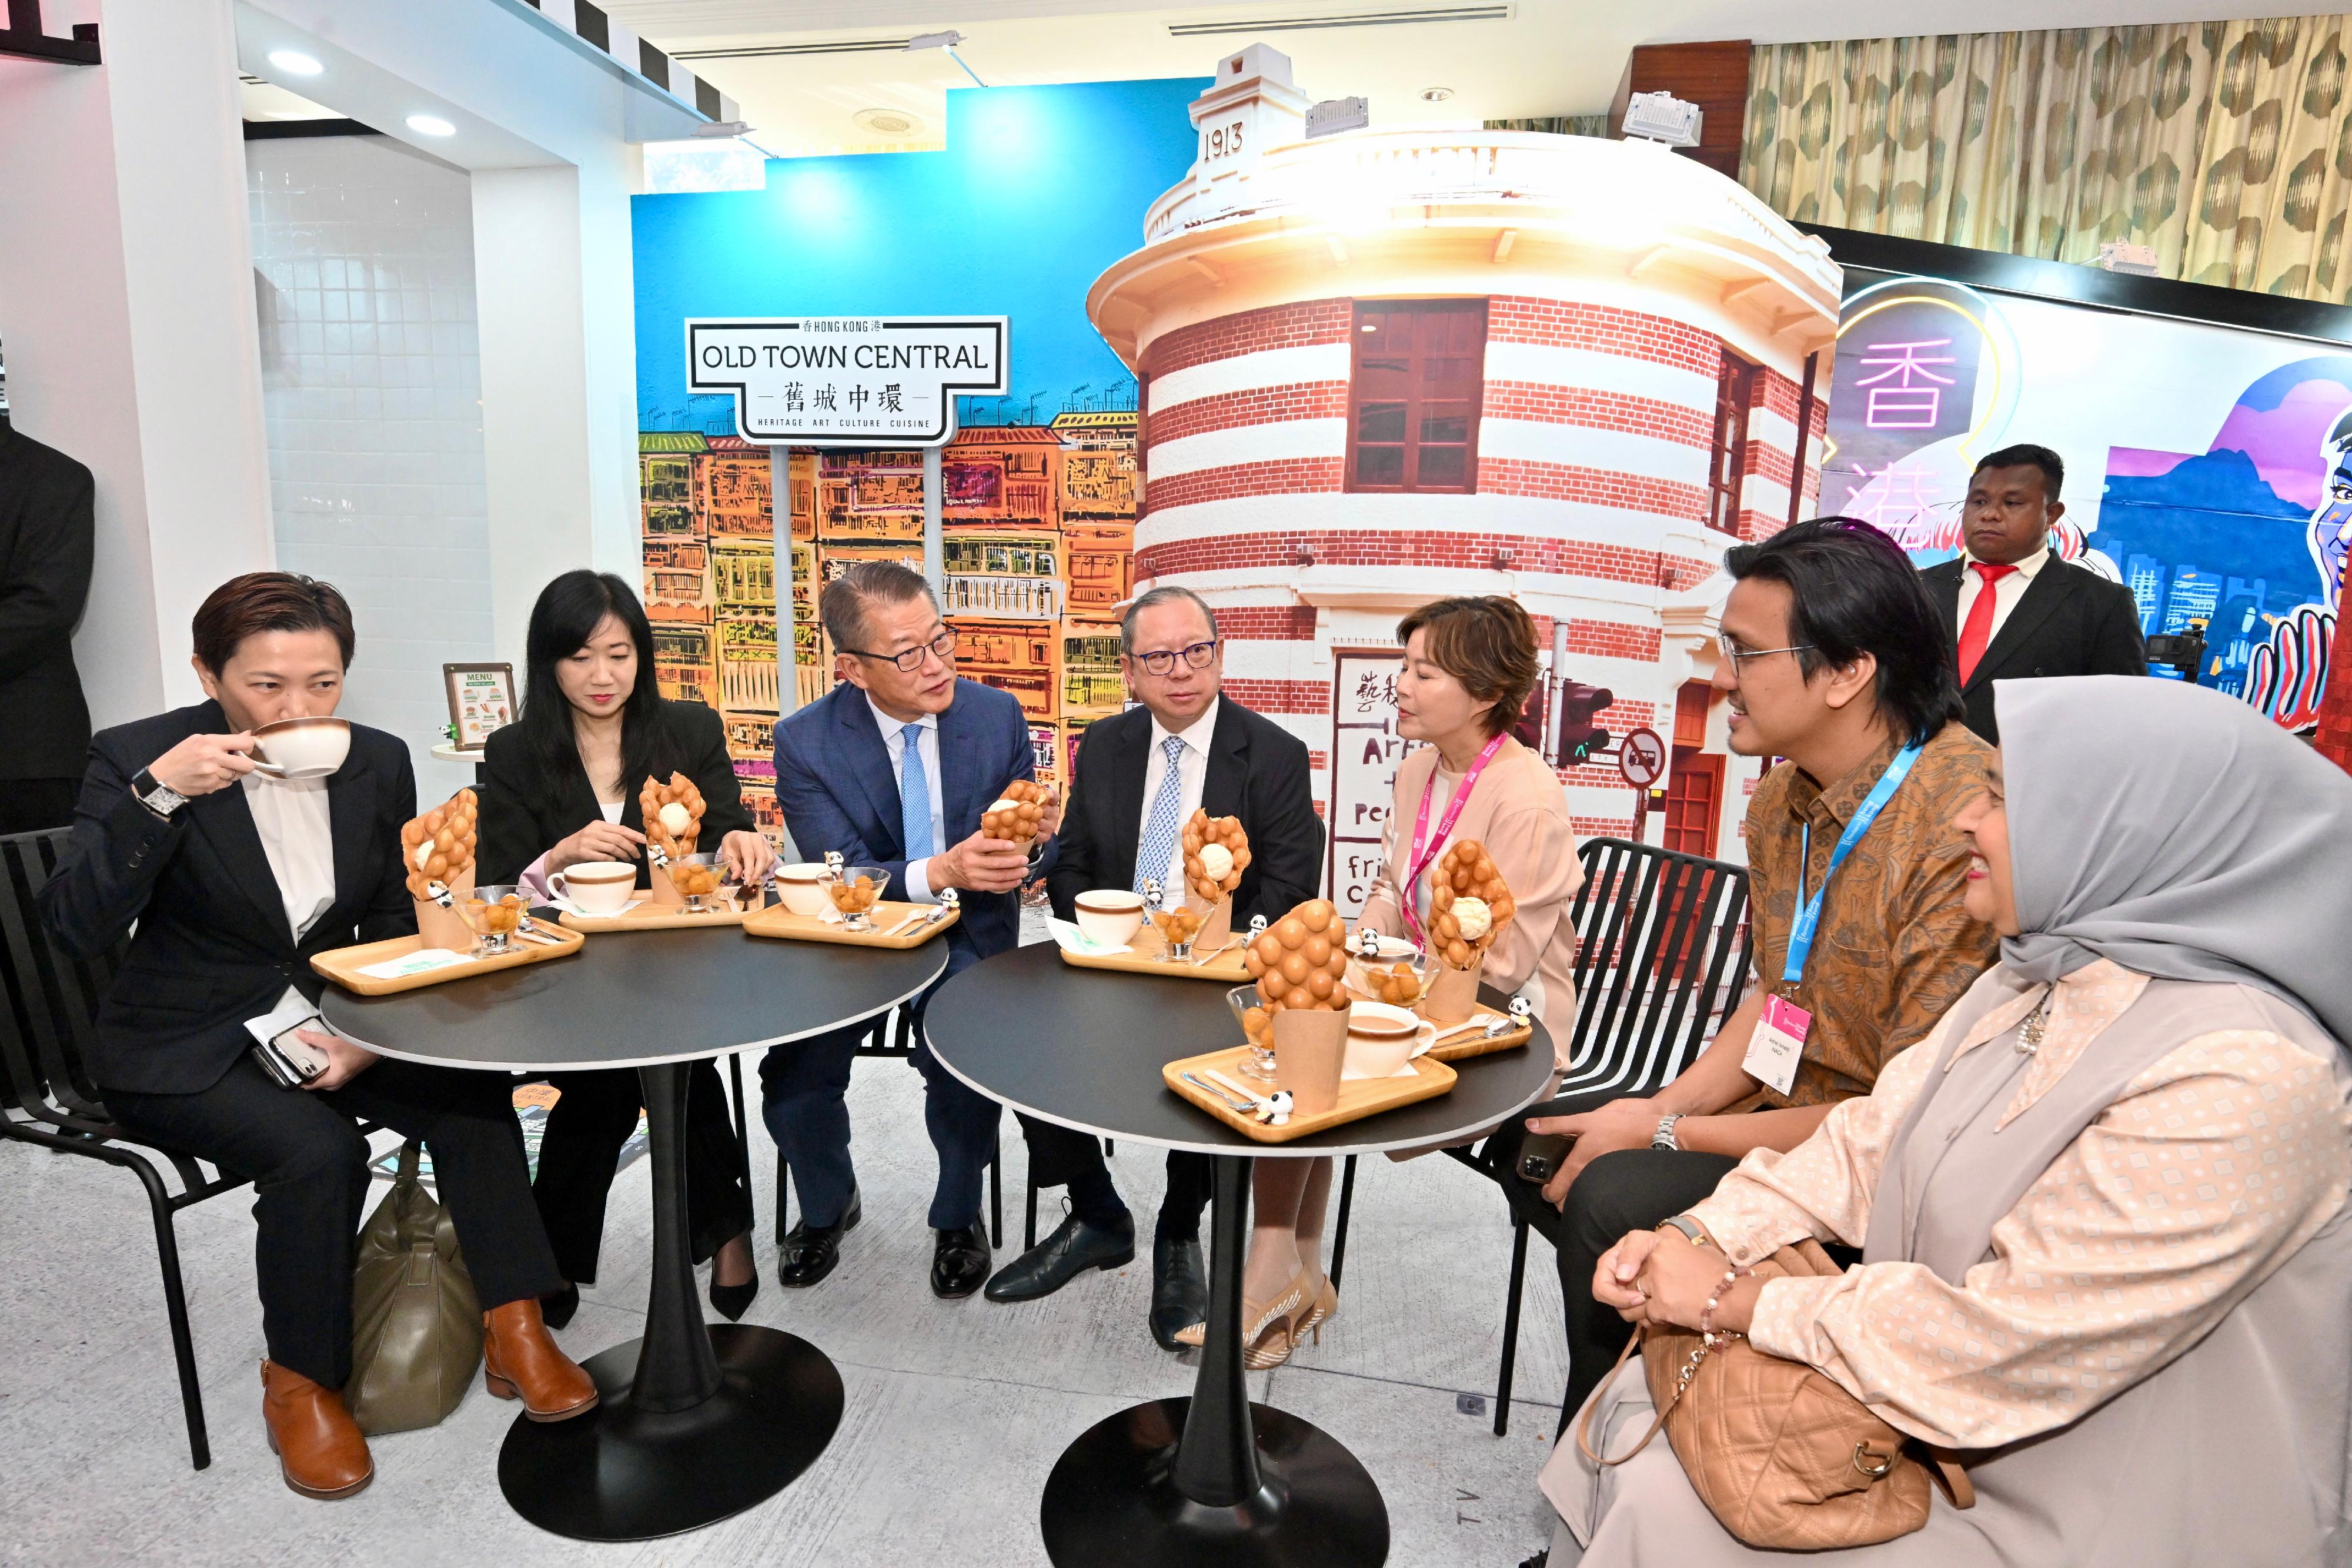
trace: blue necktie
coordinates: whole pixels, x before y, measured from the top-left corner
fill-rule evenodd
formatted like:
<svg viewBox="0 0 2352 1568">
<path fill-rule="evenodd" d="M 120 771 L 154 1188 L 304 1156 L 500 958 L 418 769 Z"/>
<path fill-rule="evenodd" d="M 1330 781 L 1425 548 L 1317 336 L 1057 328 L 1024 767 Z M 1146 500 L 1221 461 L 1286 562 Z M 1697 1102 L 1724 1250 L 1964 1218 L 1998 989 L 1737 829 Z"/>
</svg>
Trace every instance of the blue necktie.
<svg viewBox="0 0 2352 1568">
<path fill-rule="evenodd" d="M 1175 848 L 1180 836 L 1182 788 L 1180 762 L 1183 743 L 1181 737 L 1171 736 L 1161 744 L 1166 764 L 1160 785 L 1151 803 L 1139 852 L 1131 891 L 1141 894 L 1147 879 L 1166 880 L 1173 860 Z M 1181 887 L 1165 889 L 1168 904 L 1172 908 L 1181 901 Z"/>
<path fill-rule="evenodd" d="M 929 781 L 919 742 L 922 726 L 912 722 L 902 728 L 903 755 L 898 786 L 901 798 L 903 858 L 910 862 L 933 854 Z"/>
</svg>

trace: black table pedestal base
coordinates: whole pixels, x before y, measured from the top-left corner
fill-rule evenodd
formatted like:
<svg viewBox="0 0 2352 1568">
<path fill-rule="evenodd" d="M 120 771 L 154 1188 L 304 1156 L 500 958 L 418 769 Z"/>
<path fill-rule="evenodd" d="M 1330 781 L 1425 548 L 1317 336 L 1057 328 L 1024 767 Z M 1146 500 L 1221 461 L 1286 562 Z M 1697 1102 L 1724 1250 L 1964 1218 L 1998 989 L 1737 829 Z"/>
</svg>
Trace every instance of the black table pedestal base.
<svg viewBox="0 0 2352 1568">
<path fill-rule="evenodd" d="M 774 1494 L 814 1462 L 838 1427 L 844 1406 L 844 1385 L 829 1357 L 797 1336 L 767 1328 L 729 1324 L 707 1330 L 721 1374 L 719 1389 L 704 1402 L 672 1415 L 635 1408 L 631 1392 L 643 1341 L 617 1344 L 583 1362 L 602 1394 L 597 1408 L 572 1420 L 543 1424 L 519 1417 L 504 1441 L 499 1465 L 500 1486 L 510 1505 L 528 1521 L 559 1535 L 593 1541 L 643 1541 L 699 1528 L 743 1511 Z"/>
<path fill-rule="evenodd" d="M 1049 1557 L 1064 1568 L 1110 1563 L 1144 1568 L 1377 1568 L 1387 1557 L 1390 1535 L 1384 1503 L 1370 1476 L 1342 1445 L 1309 1423 L 1263 1404 L 1249 1406 L 1261 1485 L 1256 1494 L 1232 1507 L 1213 1507 L 1187 1499 L 1174 1482 L 1176 1450 L 1192 1401 L 1179 1396 L 1139 1405 L 1098 1423 L 1066 1448 L 1046 1481 L 1040 1519 Z"/>
</svg>

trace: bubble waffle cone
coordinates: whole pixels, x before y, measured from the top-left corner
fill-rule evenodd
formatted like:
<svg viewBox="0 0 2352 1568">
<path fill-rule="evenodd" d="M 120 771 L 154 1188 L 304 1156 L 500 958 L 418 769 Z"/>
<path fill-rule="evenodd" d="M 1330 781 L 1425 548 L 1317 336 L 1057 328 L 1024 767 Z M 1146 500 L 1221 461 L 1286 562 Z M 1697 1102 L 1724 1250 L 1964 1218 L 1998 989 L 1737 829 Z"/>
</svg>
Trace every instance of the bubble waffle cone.
<svg viewBox="0 0 2352 1568">
<path fill-rule="evenodd" d="M 1349 960 L 1344 943 L 1344 924 L 1331 902 L 1318 898 L 1298 905 L 1251 942 L 1245 951 L 1247 971 L 1256 982 L 1262 1006 L 1270 1018 L 1290 1009 L 1343 1011 L 1350 1005 L 1343 987 Z"/>
<path fill-rule="evenodd" d="M 1030 779 L 1015 779 L 1001 791 L 998 799 L 983 812 L 981 823 L 984 835 L 1026 846 L 1039 835 L 1044 807 L 1051 798 L 1049 789 Z"/>
<path fill-rule="evenodd" d="M 409 821 L 401 831 L 406 885 L 415 902 L 419 931 L 427 946 L 462 952 L 471 947 L 473 933 L 455 909 L 454 903 L 469 897 L 475 883 L 474 859 L 478 835 L 478 801 L 475 790 L 465 788 L 442 805 Z M 435 883 L 446 890 L 454 902 L 448 908 L 436 901 L 431 888 Z"/>
<path fill-rule="evenodd" d="M 648 776 L 639 796 L 645 835 L 671 859 L 683 859 L 697 852 L 697 841 L 705 812 L 705 801 L 694 783 L 680 773 L 674 771 L 666 784 Z M 676 825 L 676 812 L 665 821 L 665 809 L 672 805 L 679 807 L 687 819 L 682 828 Z"/>
<path fill-rule="evenodd" d="M 1475 970 L 1481 966 L 1485 954 L 1515 912 L 1515 902 L 1485 847 L 1475 840 L 1464 840 L 1451 846 L 1441 859 L 1431 878 L 1430 949 L 1452 970 Z M 1486 928 L 1476 930 L 1477 911 L 1484 909 Z"/>
<path fill-rule="evenodd" d="M 1252 860 L 1248 838 L 1236 817 L 1211 818 L 1203 809 L 1197 809 L 1182 830 L 1181 840 L 1187 895 L 1211 905 L 1232 896 Z M 1213 846 L 1224 852 L 1222 856 L 1208 852 Z"/>
</svg>

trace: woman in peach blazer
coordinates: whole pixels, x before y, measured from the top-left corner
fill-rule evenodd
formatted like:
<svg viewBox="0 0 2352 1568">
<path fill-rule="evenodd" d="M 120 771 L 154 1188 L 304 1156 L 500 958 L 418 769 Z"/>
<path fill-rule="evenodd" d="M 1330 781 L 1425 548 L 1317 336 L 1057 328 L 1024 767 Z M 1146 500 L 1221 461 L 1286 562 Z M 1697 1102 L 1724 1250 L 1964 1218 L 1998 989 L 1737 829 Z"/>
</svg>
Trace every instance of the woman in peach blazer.
<svg viewBox="0 0 2352 1568">
<path fill-rule="evenodd" d="M 1582 878 L 1563 789 L 1549 765 L 1508 735 L 1538 678 L 1536 632 L 1526 612 L 1512 599 L 1490 597 L 1444 599 L 1412 613 L 1398 625 L 1407 659 L 1398 680 L 1399 734 L 1422 744 L 1400 766 L 1384 841 L 1384 864 L 1361 916 L 1365 928 L 1419 941 L 1402 909 L 1416 820 L 1429 792 L 1425 862 L 1433 867 L 1448 844 L 1474 839 L 1485 845 L 1517 907 L 1484 957 L 1484 983 L 1528 997 L 1562 1061 L 1574 1015 L 1575 937 L 1568 909 Z M 1330 1159 L 1259 1160 L 1253 1176 L 1253 1237 L 1244 1281 L 1245 1361 L 1253 1370 L 1276 1365 L 1337 1309 L 1337 1292 L 1321 1268 L 1321 1238 L 1331 1176 Z M 1410 882 L 1414 919 L 1426 926 L 1428 869 Z M 1465 778 L 1475 768 L 1477 777 L 1444 840 L 1438 831 Z M 1201 1343 L 1205 1332 L 1198 1326 L 1178 1333 L 1182 1342 Z"/>
</svg>

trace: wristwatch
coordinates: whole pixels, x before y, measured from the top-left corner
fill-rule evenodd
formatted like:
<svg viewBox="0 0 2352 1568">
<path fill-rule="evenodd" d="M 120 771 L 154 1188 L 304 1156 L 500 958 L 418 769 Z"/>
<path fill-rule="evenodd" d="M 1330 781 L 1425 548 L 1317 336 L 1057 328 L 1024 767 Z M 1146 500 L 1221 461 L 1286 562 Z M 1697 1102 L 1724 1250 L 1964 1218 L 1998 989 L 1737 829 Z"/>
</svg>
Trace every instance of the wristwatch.
<svg viewBox="0 0 2352 1568">
<path fill-rule="evenodd" d="M 1680 1232 L 1694 1246 L 1705 1247 L 1711 1244 L 1711 1239 L 1696 1221 L 1685 1215 L 1676 1215 L 1661 1221 L 1657 1228 L 1662 1229 L 1671 1228 Z"/>
<path fill-rule="evenodd" d="M 1664 1151 L 1679 1151 L 1681 1146 L 1676 1140 L 1674 1129 L 1683 1113 L 1668 1113 L 1660 1119 L 1654 1132 L 1650 1145 L 1652 1149 Z"/>
<path fill-rule="evenodd" d="M 187 798 L 160 783 L 148 768 L 142 768 L 134 777 L 131 784 L 133 794 L 146 809 L 161 819 L 168 821 L 186 801 Z"/>
</svg>

